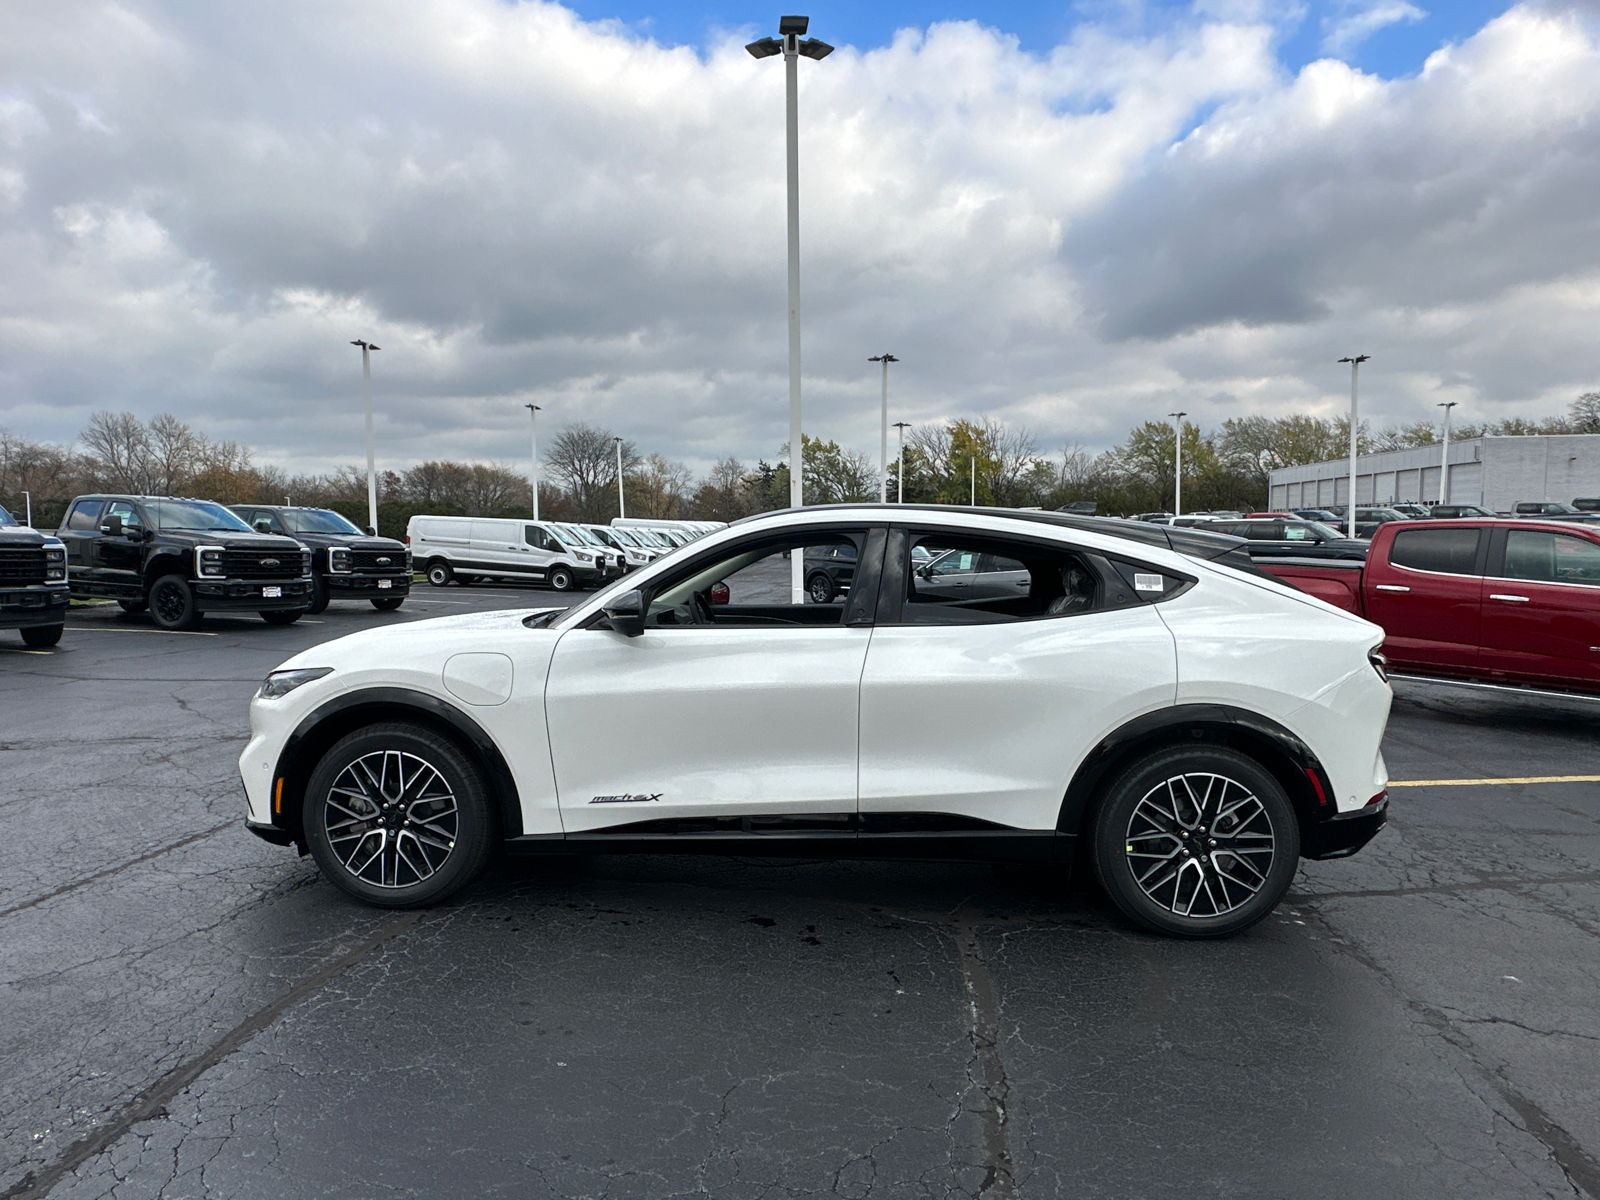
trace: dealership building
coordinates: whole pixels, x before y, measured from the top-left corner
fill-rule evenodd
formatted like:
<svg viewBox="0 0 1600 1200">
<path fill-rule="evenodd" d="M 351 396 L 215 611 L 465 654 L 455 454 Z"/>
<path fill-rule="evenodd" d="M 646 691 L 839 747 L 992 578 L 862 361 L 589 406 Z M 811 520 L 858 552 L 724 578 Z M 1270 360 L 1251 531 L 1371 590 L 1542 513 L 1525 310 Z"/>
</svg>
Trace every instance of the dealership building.
<svg viewBox="0 0 1600 1200">
<path fill-rule="evenodd" d="M 1600 497 L 1600 434 L 1571 435 L 1487 436 L 1450 442 L 1448 496 L 1440 496 L 1442 444 L 1360 455 L 1357 462 L 1356 503 L 1381 505 L 1398 502 L 1475 504 L 1497 512 L 1509 512 L 1518 501 L 1556 501 L 1568 503 L 1579 497 Z M 1276 511 L 1348 503 L 1350 462 L 1346 459 L 1287 467 L 1270 472 L 1269 506 Z"/>
</svg>

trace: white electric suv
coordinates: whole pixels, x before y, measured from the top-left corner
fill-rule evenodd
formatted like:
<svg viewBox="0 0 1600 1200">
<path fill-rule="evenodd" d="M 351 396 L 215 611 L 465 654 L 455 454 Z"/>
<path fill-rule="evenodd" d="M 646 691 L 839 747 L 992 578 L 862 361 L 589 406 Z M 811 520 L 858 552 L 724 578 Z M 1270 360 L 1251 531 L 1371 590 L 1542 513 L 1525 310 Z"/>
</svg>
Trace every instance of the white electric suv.
<svg viewBox="0 0 1600 1200">
<path fill-rule="evenodd" d="M 640 851 L 1033 859 L 1069 868 L 1080 843 L 1109 896 L 1131 919 L 1170 935 L 1202 937 L 1233 933 L 1263 918 L 1283 896 L 1301 857 L 1338 858 L 1361 848 L 1386 820 L 1386 771 L 1379 749 L 1390 705 L 1377 627 L 1254 571 L 1238 540 L 1198 531 L 1051 513 L 896 506 L 853 506 L 782 511 L 741 521 L 643 568 L 569 609 L 479 613 L 368 630 L 306 650 L 270 674 L 251 706 L 251 738 L 241 758 L 253 832 L 309 851 L 332 883 L 370 903 L 404 908 L 438 901 L 470 882 L 497 846 L 523 854 Z M 812 557 L 834 546 L 851 546 L 858 566 L 848 594 L 831 603 L 793 602 L 791 553 Z M 945 586 L 918 548 L 1005 564 L 1007 587 L 967 593 Z"/>
</svg>

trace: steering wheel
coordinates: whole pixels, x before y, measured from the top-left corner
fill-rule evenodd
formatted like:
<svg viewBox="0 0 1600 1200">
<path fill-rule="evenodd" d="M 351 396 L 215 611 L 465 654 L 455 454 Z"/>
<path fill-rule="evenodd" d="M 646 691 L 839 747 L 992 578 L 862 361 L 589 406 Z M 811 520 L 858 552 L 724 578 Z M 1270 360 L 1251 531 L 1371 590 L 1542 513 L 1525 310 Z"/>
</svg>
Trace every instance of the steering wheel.
<svg viewBox="0 0 1600 1200">
<path fill-rule="evenodd" d="M 699 625 L 709 625 L 714 623 L 714 615 L 707 591 L 695 591 L 692 596 L 692 623 Z"/>
</svg>

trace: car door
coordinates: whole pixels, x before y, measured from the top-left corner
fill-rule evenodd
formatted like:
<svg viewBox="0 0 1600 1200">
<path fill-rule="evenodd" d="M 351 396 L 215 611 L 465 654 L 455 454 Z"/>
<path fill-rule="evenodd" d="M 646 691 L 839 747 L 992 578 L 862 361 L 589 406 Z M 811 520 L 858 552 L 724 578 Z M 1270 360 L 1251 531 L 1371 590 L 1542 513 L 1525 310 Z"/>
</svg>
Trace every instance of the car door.
<svg viewBox="0 0 1600 1200">
<path fill-rule="evenodd" d="M 1486 669 L 1522 680 L 1565 682 L 1592 686 L 1600 683 L 1600 543 L 1581 533 L 1512 528 L 1499 530 L 1490 551 L 1489 572 L 1482 581 L 1483 604 L 1481 665 Z"/>
<path fill-rule="evenodd" d="M 86 583 L 93 578 L 95 545 L 99 538 L 99 517 L 106 502 L 99 499 L 81 499 L 76 501 L 57 535 L 67 548 L 69 575 L 71 579 Z"/>
<path fill-rule="evenodd" d="M 1027 596 L 1031 581 L 1031 574 L 1021 561 L 1006 556 L 989 553 L 981 557 L 977 579 L 974 584 L 975 597 L 992 600 Z"/>
<path fill-rule="evenodd" d="M 525 524 L 521 555 L 528 571 L 542 578 L 561 553 L 560 543 L 549 530 L 540 525 Z"/>
<path fill-rule="evenodd" d="M 1053 828 L 1074 768 L 1097 742 L 1131 717 L 1174 703 L 1177 685 L 1175 641 L 1154 607 L 1133 595 L 1106 560 L 1050 541 L 1028 546 L 998 541 L 986 553 L 1025 564 L 1031 587 L 1014 589 L 1032 603 L 1031 613 L 1017 600 L 944 602 L 931 599 L 910 569 L 909 549 L 928 534 L 908 529 L 892 536 L 880 583 L 878 617 L 861 682 L 860 809 L 864 823 L 890 813 L 907 822 L 951 817 L 1033 830 Z M 1072 573 L 1086 571 L 1093 594 L 1079 607 L 1065 603 Z"/>
<path fill-rule="evenodd" d="M 131 501 L 115 500 L 107 505 L 100 518 L 100 536 L 94 544 L 93 572 L 97 582 L 130 595 L 140 592 L 144 543 L 143 538 L 144 522 L 138 506 Z M 118 518 L 119 531 L 114 534 L 109 532 L 112 517 Z"/>
<path fill-rule="evenodd" d="M 940 554 L 926 565 L 915 570 L 913 586 L 916 594 L 923 597 L 943 601 L 969 599 L 973 597 L 982 553 L 974 549 L 953 549 Z"/>
<path fill-rule="evenodd" d="M 1370 551 L 1364 569 L 1363 589 L 1367 617 L 1385 630 L 1385 652 L 1398 668 L 1409 664 L 1436 670 L 1468 672 L 1478 667 L 1482 600 L 1482 567 L 1487 531 L 1479 526 L 1400 528 L 1385 551 Z"/>
<path fill-rule="evenodd" d="M 881 560 L 883 535 L 859 526 L 787 536 L 755 535 L 722 546 L 681 552 L 682 563 L 649 591 L 647 628 L 636 638 L 613 631 L 601 619 L 562 634 L 547 677 L 546 712 L 563 825 L 569 834 L 640 821 L 716 818 L 844 818 L 856 812 L 859 687 L 872 628 L 871 598 L 857 590 L 848 602 L 794 605 L 770 600 L 788 596 L 788 550 L 801 553 L 841 538 L 870 549 L 865 561 Z M 709 588 L 727 582 L 733 602 L 710 609 Z"/>
</svg>

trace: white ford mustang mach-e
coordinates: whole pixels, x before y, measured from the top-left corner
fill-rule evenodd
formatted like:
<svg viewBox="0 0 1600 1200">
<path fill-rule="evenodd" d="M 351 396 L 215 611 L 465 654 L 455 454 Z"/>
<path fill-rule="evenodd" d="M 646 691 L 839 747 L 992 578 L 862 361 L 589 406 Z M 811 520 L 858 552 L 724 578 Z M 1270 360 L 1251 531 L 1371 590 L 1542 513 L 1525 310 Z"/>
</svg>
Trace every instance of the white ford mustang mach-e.
<svg viewBox="0 0 1600 1200">
<path fill-rule="evenodd" d="M 1254 572 L 1238 540 L 1191 530 L 1050 513 L 892 506 L 792 509 L 748 519 L 695 542 L 568 609 L 480 613 L 369 630 L 304 651 L 270 675 L 251 705 L 252 736 L 241 758 L 253 832 L 311 853 L 332 883 L 373 904 L 402 907 L 437 902 L 471 881 L 498 845 L 516 853 L 652 851 L 1031 859 L 1070 865 L 1080 848 L 1114 903 L 1143 926 L 1184 937 L 1229 934 L 1262 919 L 1282 897 L 1300 859 L 1354 854 L 1386 819 L 1386 771 L 1379 748 L 1390 705 L 1377 627 Z M 849 594 L 824 605 L 791 595 L 791 554 L 812 557 L 846 545 L 858 564 Z"/>
</svg>

